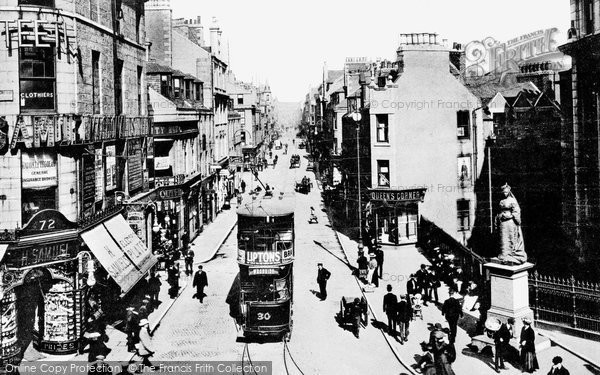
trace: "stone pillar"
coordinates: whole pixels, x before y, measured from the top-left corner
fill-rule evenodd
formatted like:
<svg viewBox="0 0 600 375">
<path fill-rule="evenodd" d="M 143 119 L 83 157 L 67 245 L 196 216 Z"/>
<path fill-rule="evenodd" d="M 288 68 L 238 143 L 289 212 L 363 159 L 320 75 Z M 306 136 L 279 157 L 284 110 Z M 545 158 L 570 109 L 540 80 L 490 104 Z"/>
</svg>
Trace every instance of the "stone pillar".
<svg viewBox="0 0 600 375">
<path fill-rule="evenodd" d="M 528 272 L 534 265 L 528 262 L 521 265 L 506 265 L 495 263 L 487 263 L 483 266 L 490 272 L 490 290 L 491 306 L 488 312 L 488 318 L 495 317 L 504 322 L 509 318 L 515 319 L 515 335 L 518 336 L 523 325 L 521 319 L 527 316 L 533 320 L 533 312 L 530 308 L 529 303 Z"/>
</svg>

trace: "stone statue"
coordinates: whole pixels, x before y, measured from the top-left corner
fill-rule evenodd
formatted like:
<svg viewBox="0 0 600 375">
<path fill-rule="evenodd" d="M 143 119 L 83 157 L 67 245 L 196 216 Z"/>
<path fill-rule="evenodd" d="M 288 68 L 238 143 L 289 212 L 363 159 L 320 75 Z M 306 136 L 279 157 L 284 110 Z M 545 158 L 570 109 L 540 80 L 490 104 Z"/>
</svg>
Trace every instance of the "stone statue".
<svg viewBox="0 0 600 375">
<path fill-rule="evenodd" d="M 499 202 L 500 211 L 495 219 L 496 228 L 499 235 L 499 240 L 500 254 L 495 260 L 505 264 L 524 264 L 527 260 L 527 256 L 525 252 L 521 224 L 521 211 L 518 203 L 511 191 L 511 188 L 507 183 L 501 188 L 505 198 Z"/>
</svg>

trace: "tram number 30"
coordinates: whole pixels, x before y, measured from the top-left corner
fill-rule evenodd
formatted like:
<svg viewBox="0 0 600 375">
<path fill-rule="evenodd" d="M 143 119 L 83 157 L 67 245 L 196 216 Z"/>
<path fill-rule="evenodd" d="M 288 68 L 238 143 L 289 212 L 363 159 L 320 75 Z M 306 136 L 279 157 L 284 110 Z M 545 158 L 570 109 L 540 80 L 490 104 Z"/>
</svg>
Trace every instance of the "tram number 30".
<svg viewBox="0 0 600 375">
<path fill-rule="evenodd" d="M 258 313 L 257 315 L 257 319 L 260 320 L 270 320 L 271 318 L 271 314 L 267 312 L 268 313 Z"/>
</svg>

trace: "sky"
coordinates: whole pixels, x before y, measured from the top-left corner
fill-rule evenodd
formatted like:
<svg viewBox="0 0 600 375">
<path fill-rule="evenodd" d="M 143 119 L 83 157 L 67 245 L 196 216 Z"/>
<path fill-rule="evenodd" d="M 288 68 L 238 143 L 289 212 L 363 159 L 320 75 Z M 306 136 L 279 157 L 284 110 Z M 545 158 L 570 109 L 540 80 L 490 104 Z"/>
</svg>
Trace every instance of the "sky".
<svg viewBox="0 0 600 375">
<path fill-rule="evenodd" d="M 212 22 L 212 17 L 216 17 L 223 33 L 223 44 L 229 44 L 230 67 L 239 80 L 257 83 L 268 82 L 274 95 L 280 101 L 302 101 L 310 87 L 320 84 L 324 63 L 330 69 L 342 69 L 346 57 L 365 56 L 374 59 L 378 57 L 394 59 L 400 33 L 435 32 L 448 41 L 466 44 L 471 41 L 492 37 L 502 42 L 541 29 L 558 28 L 562 39 L 566 40 L 566 32 L 570 24 L 570 9 L 569 0 L 395 0 L 360 1 L 338 0 L 223 0 L 219 1 L 171 0 L 174 18 L 194 18 L 199 15 L 205 28 L 205 40 L 209 41 L 208 28 Z"/>
</svg>

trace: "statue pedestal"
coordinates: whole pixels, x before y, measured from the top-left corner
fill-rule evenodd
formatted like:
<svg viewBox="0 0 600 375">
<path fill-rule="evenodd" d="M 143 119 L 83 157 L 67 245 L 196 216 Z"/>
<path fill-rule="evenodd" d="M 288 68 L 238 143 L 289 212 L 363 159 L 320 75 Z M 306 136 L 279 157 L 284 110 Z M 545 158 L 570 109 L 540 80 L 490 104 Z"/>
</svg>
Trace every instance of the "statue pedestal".
<svg viewBox="0 0 600 375">
<path fill-rule="evenodd" d="M 506 265 L 495 263 L 487 263 L 483 266 L 490 272 L 490 287 L 491 307 L 488 312 L 488 317 L 495 317 L 504 322 L 509 318 L 515 319 L 514 331 L 516 336 L 519 334 L 523 324 L 521 318 L 528 317 L 533 320 L 533 312 L 529 306 L 528 270 L 534 267 L 533 263 L 526 263 L 519 265 Z"/>
</svg>

